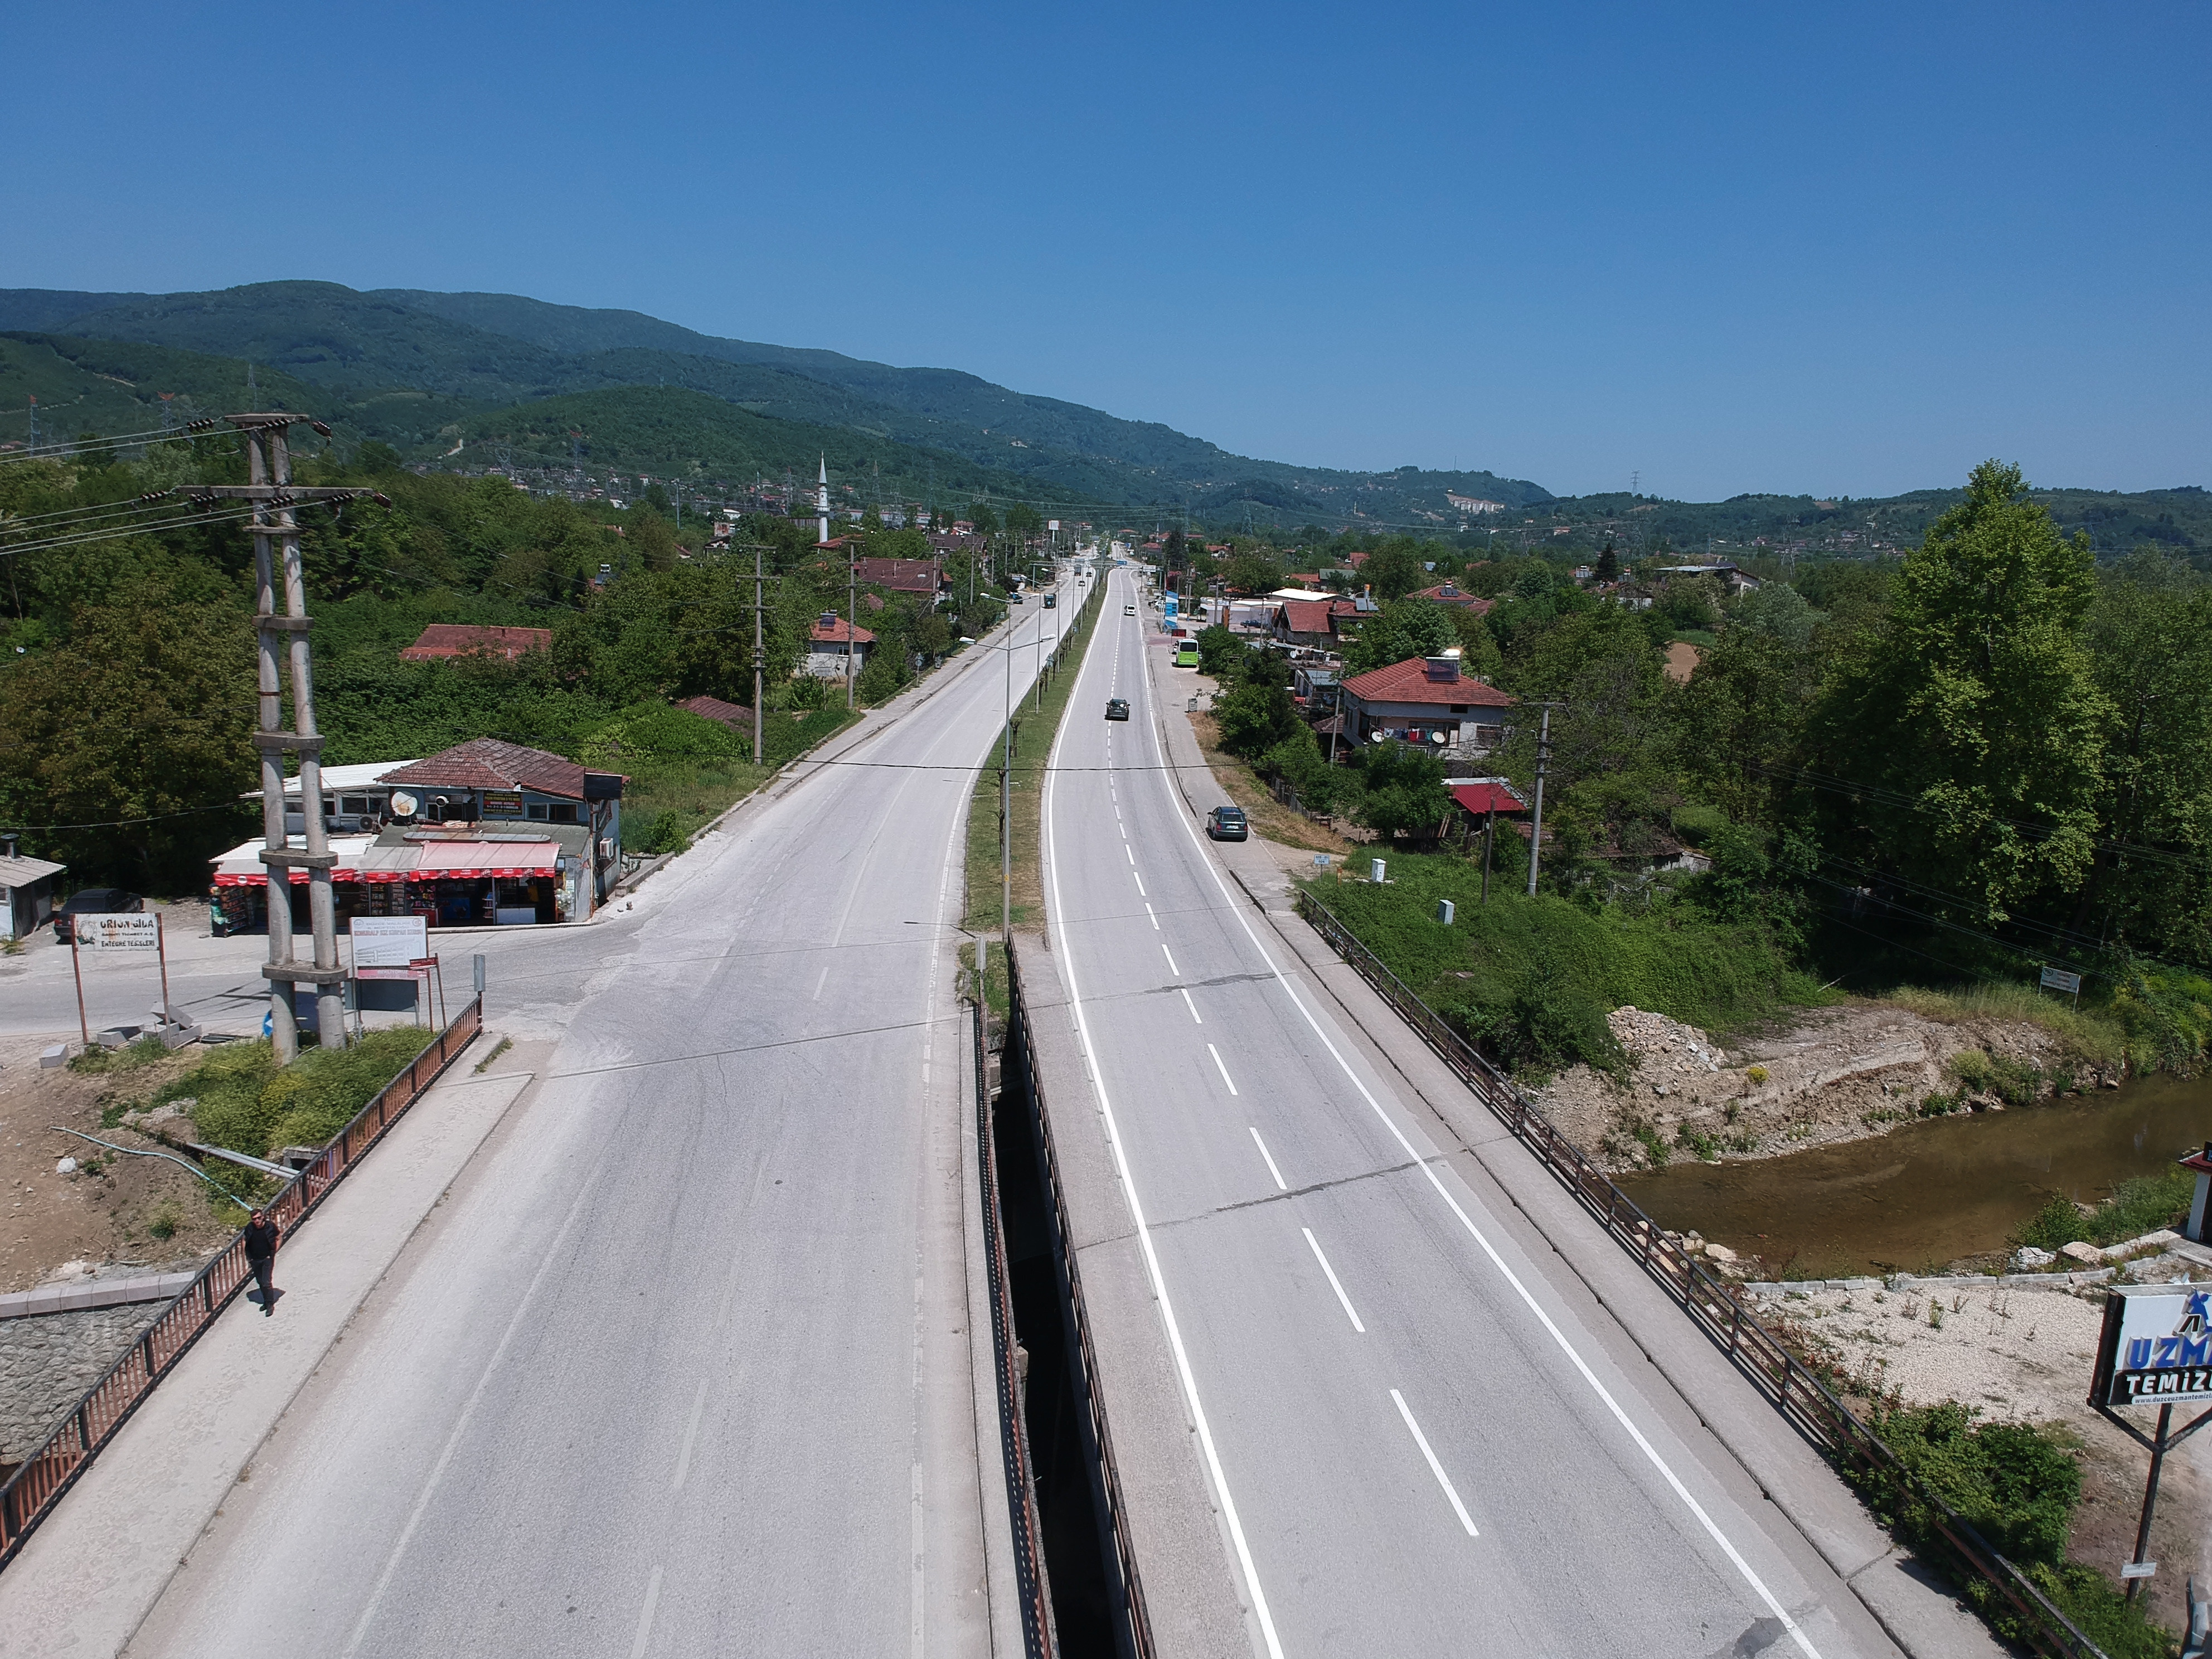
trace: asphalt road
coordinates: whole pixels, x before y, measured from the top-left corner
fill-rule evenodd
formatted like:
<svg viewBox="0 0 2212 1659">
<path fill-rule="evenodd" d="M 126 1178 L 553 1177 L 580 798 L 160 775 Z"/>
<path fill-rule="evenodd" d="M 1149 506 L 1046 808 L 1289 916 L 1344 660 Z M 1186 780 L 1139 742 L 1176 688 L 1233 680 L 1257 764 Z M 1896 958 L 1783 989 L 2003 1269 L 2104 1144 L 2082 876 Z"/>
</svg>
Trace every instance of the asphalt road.
<svg viewBox="0 0 2212 1659">
<path fill-rule="evenodd" d="M 387 1655 L 980 1654 L 988 1650 L 962 1232 L 955 968 L 961 823 L 974 772 L 1002 720 L 1006 657 L 986 648 L 884 734 L 810 775 L 654 877 L 617 923 L 550 938 L 493 975 L 492 1028 L 540 1027 L 558 1036 L 537 1086 L 402 1256 L 132 1642 L 134 1655 Z M 1023 642 L 1054 617 L 1032 605 L 1017 627 Z M 1018 695 L 1037 653 L 1013 653 Z"/>
<path fill-rule="evenodd" d="M 1060 971 L 1068 981 L 1194 1422 L 1266 1653 L 1486 1655 L 1841 1656 L 1893 1652 L 1841 1583 L 1673 1400 L 1650 1397 L 1632 1343 L 1548 1280 L 1563 1265 L 1529 1257 L 1311 996 L 1285 979 L 1221 876 L 1164 766 L 1139 618 L 1123 620 L 1116 590 L 1074 693 L 1045 800 L 1048 898 Z M 1136 717 L 1125 725 L 1101 718 L 1109 696 L 1130 698 Z"/>
</svg>

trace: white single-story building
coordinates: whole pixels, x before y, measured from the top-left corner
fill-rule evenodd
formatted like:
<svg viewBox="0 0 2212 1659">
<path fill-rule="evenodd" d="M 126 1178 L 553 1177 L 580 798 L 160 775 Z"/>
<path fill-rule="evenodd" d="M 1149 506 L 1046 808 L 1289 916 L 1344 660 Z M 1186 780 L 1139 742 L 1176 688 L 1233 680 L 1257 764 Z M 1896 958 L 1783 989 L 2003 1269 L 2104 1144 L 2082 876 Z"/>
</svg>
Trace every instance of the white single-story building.
<svg viewBox="0 0 2212 1659">
<path fill-rule="evenodd" d="M 869 630 L 857 627 L 834 613 L 823 613 L 811 629 L 808 653 L 802 671 L 817 678 L 842 679 L 865 668 L 868 653 L 875 643 L 875 635 Z"/>
<path fill-rule="evenodd" d="M 67 866 L 21 854 L 15 835 L 0 836 L 0 940 L 27 938 L 52 916 L 55 879 Z"/>
<path fill-rule="evenodd" d="M 1434 657 L 1411 659 L 1343 680 L 1338 692 L 1346 738 L 1359 744 L 1394 738 L 1439 753 L 1462 749 L 1487 753 L 1503 740 L 1509 710 L 1516 706 L 1516 699 L 1480 680 L 1462 676 L 1460 655 L 1454 652 Z"/>
</svg>

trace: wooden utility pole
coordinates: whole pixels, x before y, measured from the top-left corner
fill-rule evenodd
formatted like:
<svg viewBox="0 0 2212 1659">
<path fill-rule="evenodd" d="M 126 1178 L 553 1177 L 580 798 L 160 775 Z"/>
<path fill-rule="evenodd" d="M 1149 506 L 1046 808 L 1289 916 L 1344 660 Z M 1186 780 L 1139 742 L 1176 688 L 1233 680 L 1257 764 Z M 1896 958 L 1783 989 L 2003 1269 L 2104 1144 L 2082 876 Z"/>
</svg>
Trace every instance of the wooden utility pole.
<svg viewBox="0 0 2212 1659">
<path fill-rule="evenodd" d="M 346 1042 L 343 990 L 345 972 L 337 961 L 331 871 L 336 863 L 323 811 L 320 750 L 313 702 L 309 629 L 295 506 L 304 501 L 344 501 L 374 493 L 362 489 L 301 488 L 291 484 L 287 432 L 302 416 L 273 411 L 227 416 L 248 446 L 249 483 L 243 486 L 200 486 L 191 494 L 252 501 L 256 569 L 258 720 L 253 738 L 260 760 L 265 844 L 259 855 L 267 872 L 269 957 L 261 970 L 270 983 L 272 1041 L 276 1061 L 288 1064 L 299 1054 L 293 989 L 299 981 L 315 985 L 319 1040 L 328 1047 Z M 313 960 L 306 965 L 294 960 L 292 872 L 295 868 L 307 870 Z M 299 755 L 305 850 L 290 849 L 285 828 L 284 757 Z M 280 659 L 289 653 L 293 725 L 285 728 Z M 284 608 L 277 610 L 277 585 L 281 578 Z"/>
</svg>

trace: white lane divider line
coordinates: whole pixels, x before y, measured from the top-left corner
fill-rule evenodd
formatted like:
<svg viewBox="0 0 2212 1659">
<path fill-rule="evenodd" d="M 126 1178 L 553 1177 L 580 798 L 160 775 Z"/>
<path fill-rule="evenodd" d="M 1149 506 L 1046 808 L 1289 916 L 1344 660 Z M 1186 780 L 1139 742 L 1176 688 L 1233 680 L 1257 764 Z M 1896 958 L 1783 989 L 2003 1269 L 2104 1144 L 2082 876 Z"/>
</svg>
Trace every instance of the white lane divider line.
<svg viewBox="0 0 2212 1659">
<path fill-rule="evenodd" d="M 648 1649 L 656 1608 L 663 1582 L 663 1567 L 656 1565 L 653 1569 L 630 1654 L 630 1659 L 643 1659 Z"/>
<path fill-rule="evenodd" d="M 1433 1474 L 1445 1493 L 1456 1516 L 1470 1538 L 1480 1536 L 1477 1529 L 1450 1480 L 1398 1389 L 1393 1388 L 1390 1394 L 1398 1411 Z"/>
<path fill-rule="evenodd" d="M 1288 1191 L 1287 1186 L 1275 1162 L 1261 1137 L 1256 1126 L 1252 1126 L 1249 1131 L 1279 1191 Z"/>
<path fill-rule="evenodd" d="M 1255 951 L 1349 1081 L 1410 1158 L 1419 1163 L 1426 1180 L 1611 1415 L 1770 1613 L 1790 1635 L 1806 1659 L 1822 1659 L 1807 1633 L 1675 1472 L 1448 1188 L 1431 1162 L 1417 1151 L 1407 1136 L 1362 1080 L 1236 904 L 1225 880 L 1187 817 L 1178 817 L 1224 901 L 1223 909 L 1236 915 Z M 1155 728 L 1153 744 L 1164 781 L 1166 761 Z"/>
<path fill-rule="evenodd" d="M 1152 924 L 1155 930 L 1158 932 L 1159 927 L 1157 916 L 1147 901 L 1145 907 Z"/>
<path fill-rule="evenodd" d="M 1166 957 L 1171 975 L 1179 977 L 1179 970 L 1168 948 L 1163 944 L 1162 947 L 1164 954 Z"/>
<path fill-rule="evenodd" d="M 1234 1097 L 1238 1091 L 1214 1045 L 1209 1042 L 1206 1046 L 1231 1094 Z"/>
<path fill-rule="evenodd" d="M 1149 897 L 1143 884 L 1140 873 L 1133 870 L 1133 877 L 1138 886 L 1141 898 Z"/>
<path fill-rule="evenodd" d="M 1310 1228 L 1301 1228 L 1306 1241 L 1356 1332 L 1364 1334 L 1364 1327 L 1350 1301 L 1346 1293 Z"/>
<path fill-rule="evenodd" d="M 686 1479 L 706 1401 L 708 1382 L 703 1376 L 698 1385 L 670 1490 L 672 1494 L 681 1491 Z"/>
<path fill-rule="evenodd" d="M 1194 1023 L 1204 1024 L 1188 988 L 1182 988 L 1181 993 L 1189 1010 Z"/>
<path fill-rule="evenodd" d="M 1125 854 L 1131 866 L 1134 866 L 1133 849 L 1125 845 Z"/>
</svg>

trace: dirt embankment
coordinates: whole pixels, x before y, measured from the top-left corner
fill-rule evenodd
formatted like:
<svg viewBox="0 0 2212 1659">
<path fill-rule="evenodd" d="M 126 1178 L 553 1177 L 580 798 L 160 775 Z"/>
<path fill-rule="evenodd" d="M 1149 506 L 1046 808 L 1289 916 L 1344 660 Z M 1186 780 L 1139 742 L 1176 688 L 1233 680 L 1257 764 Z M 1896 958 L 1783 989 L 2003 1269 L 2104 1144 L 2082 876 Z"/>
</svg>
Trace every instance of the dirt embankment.
<svg viewBox="0 0 2212 1659">
<path fill-rule="evenodd" d="M 76 1278 L 97 1264 L 131 1263 L 152 1271 L 195 1266 L 236 1230 L 214 1215 L 204 1184 L 173 1164 L 147 1158 L 114 1156 L 49 1127 L 58 1124 L 125 1144 L 152 1146 L 144 1138 L 101 1128 L 108 1108 L 143 1097 L 192 1062 L 194 1049 L 126 1075 L 94 1075 L 39 1066 L 37 1042 L 0 1043 L 0 1181 L 6 1188 L 7 1225 L 0 1233 L 0 1292 L 27 1290 L 58 1277 Z M 57 1166 L 64 1158 L 79 1161 L 77 1170 L 60 1174 Z"/>
<path fill-rule="evenodd" d="M 2029 1022 L 1984 1017 L 1939 1022 L 1890 1003 L 1863 1003 L 1813 1011 L 1784 1029 L 1723 1045 L 1692 1026 L 1632 1006 L 1616 1010 L 1607 1018 L 1631 1064 L 1620 1079 L 1577 1064 L 1536 1093 L 1559 1126 L 1609 1170 L 1646 1168 L 1679 1159 L 1761 1157 L 1877 1134 L 1920 1116 L 1932 1097 L 1950 1110 L 2002 1110 L 2006 1089 L 2047 1093 L 2067 1084 L 2117 1086 L 2118 1077 L 2075 1066 L 2050 1032 Z"/>
</svg>

